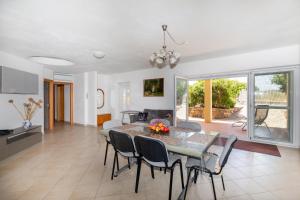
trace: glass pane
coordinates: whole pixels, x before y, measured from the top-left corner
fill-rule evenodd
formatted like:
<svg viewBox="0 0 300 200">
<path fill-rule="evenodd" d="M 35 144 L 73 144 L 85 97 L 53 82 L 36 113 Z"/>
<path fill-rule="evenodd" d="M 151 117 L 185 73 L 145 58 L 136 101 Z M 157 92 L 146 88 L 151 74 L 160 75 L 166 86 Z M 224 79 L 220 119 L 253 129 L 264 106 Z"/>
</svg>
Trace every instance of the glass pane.
<svg viewBox="0 0 300 200">
<path fill-rule="evenodd" d="M 255 76 L 255 98 L 254 121 L 254 137 L 286 142 L 290 141 L 289 126 L 289 107 L 290 73 L 288 72 L 283 72 L 281 73 L 277 73 L 258 75 Z"/>
<path fill-rule="evenodd" d="M 259 105 L 263 104 L 273 106 L 288 106 L 288 102 L 289 74 L 287 73 L 277 73 L 275 74 L 259 75 L 255 76 L 255 105 Z"/>
<path fill-rule="evenodd" d="M 187 106 L 188 82 L 186 79 L 176 78 L 176 120 L 186 120 L 187 118 Z"/>
</svg>

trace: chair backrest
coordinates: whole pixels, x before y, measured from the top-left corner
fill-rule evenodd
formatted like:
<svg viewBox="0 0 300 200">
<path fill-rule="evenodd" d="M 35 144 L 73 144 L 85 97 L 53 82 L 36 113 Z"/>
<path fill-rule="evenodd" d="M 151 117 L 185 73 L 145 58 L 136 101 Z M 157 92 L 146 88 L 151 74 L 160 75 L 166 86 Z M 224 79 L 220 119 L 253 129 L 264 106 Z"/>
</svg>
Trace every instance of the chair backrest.
<svg viewBox="0 0 300 200">
<path fill-rule="evenodd" d="M 134 139 L 135 146 L 138 154 L 144 159 L 150 163 L 161 162 L 165 163 L 166 167 L 169 160 L 168 157 L 168 153 L 166 148 L 163 142 L 159 140 L 147 137 L 141 136 L 135 136 Z"/>
<path fill-rule="evenodd" d="M 268 116 L 269 109 L 269 105 L 257 105 L 255 111 L 255 124 L 257 125 L 261 125 L 265 120 Z"/>
<path fill-rule="evenodd" d="M 196 122 L 183 121 L 179 121 L 178 123 L 177 121 L 177 127 L 182 128 L 190 129 L 194 131 L 199 132 L 201 131 L 201 126 L 199 122 L 198 123 Z"/>
<path fill-rule="evenodd" d="M 107 121 L 103 123 L 103 128 L 104 130 L 108 130 L 113 128 L 122 126 L 122 122 L 119 120 L 109 120 L 111 121 Z"/>
<path fill-rule="evenodd" d="M 219 162 L 220 167 L 223 168 L 227 162 L 227 161 L 232 150 L 233 146 L 237 140 L 237 137 L 233 135 L 230 135 L 227 140 L 223 150 L 220 157 Z"/>
<path fill-rule="evenodd" d="M 169 127 L 170 125 L 170 121 L 166 119 L 153 119 L 150 121 L 150 125 L 151 124 L 155 123 L 159 121 L 163 123 L 164 124 Z"/>
<path fill-rule="evenodd" d="M 113 130 L 110 130 L 109 133 L 110 140 L 112 145 L 116 151 L 123 153 L 133 153 L 134 156 L 135 154 L 135 148 L 131 136 L 125 133 L 118 132 Z"/>
</svg>

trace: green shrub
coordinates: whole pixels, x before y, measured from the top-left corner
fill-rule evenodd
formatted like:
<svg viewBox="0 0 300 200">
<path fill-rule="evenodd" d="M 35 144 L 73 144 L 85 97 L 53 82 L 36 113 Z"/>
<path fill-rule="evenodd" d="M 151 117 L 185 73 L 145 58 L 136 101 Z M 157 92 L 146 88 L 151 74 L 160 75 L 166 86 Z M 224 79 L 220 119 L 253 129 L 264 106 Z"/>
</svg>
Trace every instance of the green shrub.
<svg viewBox="0 0 300 200">
<path fill-rule="evenodd" d="M 223 79 L 216 79 L 212 81 L 212 106 L 215 108 L 232 108 L 236 105 L 236 100 L 242 90 L 246 88 L 246 84 L 235 80 Z M 204 81 L 197 81 L 196 83 L 189 87 L 189 106 L 194 107 L 192 106 L 199 105 L 204 106 Z"/>
</svg>

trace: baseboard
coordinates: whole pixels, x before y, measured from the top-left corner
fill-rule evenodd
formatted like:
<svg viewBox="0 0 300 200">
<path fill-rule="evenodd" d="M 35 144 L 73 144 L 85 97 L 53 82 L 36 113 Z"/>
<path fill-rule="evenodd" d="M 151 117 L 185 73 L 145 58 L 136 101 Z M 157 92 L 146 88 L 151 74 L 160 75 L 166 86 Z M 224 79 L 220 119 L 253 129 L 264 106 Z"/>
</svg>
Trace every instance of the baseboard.
<svg viewBox="0 0 300 200">
<path fill-rule="evenodd" d="M 75 123 L 73 124 L 79 126 L 92 127 L 97 127 L 97 125 L 89 124 Z"/>
</svg>

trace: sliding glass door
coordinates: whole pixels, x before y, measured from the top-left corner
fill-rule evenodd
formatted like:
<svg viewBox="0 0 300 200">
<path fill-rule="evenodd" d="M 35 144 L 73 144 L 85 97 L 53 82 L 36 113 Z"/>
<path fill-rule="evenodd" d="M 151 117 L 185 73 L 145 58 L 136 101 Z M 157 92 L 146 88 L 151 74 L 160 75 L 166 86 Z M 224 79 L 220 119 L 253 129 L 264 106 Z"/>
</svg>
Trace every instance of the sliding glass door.
<svg viewBox="0 0 300 200">
<path fill-rule="evenodd" d="M 188 118 L 188 79 L 186 79 L 182 77 L 175 77 L 175 118 L 175 123 L 179 120 L 187 120 Z"/>
<path fill-rule="evenodd" d="M 254 139 L 265 139 L 270 140 L 276 142 L 291 142 L 291 128 L 290 122 L 292 121 L 291 116 L 291 106 L 292 76 L 292 72 L 274 72 L 272 73 L 256 73 L 252 76 L 253 78 L 253 103 L 251 115 L 252 115 L 252 129 Z"/>
</svg>

